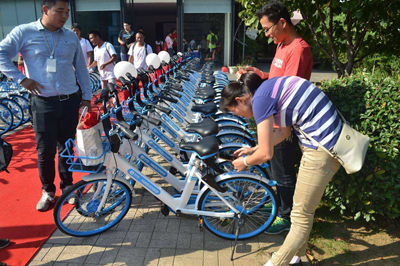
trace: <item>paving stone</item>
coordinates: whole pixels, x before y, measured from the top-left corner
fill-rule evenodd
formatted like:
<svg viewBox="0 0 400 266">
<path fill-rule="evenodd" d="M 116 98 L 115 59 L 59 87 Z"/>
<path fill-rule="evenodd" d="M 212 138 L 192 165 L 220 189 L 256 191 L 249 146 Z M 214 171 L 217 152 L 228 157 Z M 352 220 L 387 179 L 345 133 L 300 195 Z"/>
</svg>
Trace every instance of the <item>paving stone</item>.
<svg viewBox="0 0 400 266">
<path fill-rule="evenodd" d="M 27 265 L 30 266 L 53 266 L 54 262 L 52 261 L 47 261 L 49 262 L 43 261 L 32 261 Z"/>
<path fill-rule="evenodd" d="M 38 252 L 33 258 L 32 261 L 41 261 L 53 246 L 53 244 L 43 244 L 39 251 Z"/>
<path fill-rule="evenodd" d="M 226 248 L 224 249 L 218 250 L 218 261 L 219 265 L 228 266 L 232 266 L 234 265 L 232 261 L 230 260 L 231 258 L 231 254 L 232 252 L 230 248 Z"/>
<path fill-rule="evenodd" d="M 203 249 L 204 247 L 204 234 L 200 233 L 196 234 L 192 234 L 191 238 L 190 247 L 192 249 Z"/>
<path fill-rule="evenodd" d="M 169 248 L 175 248 L 177 244 L 178 235 L 176 233 L 160 232 L 155 232 L 152 237 L 150 244 L 150 247 Z"/>
<path fill-rule="evenodd" d="M 161 249 L 160 260 L 159 258 L 158 266 L 172 266 L 174 262 L 174 258 L 176 250 L 174 249 Z"/>
<path fill-rule="evenodd" d="M 149 247 L 149 246 L 151 239 L 153 233 L 151 232 L 141 232 L 139 235 L 138 239 L 135 246 L 138 247 Z"/>
<path fill-rule="evenodd" d="M 88 245 L 67 245 L 63 251 L 63 253 L 83 254 L 89 254 L 92 248 L 92 246 Z"/>
<path fill-rule="evenodd" d="M 211 266 L 218 266 L 218 251 L 216 250 L 204 250 L 204 265 Z M 250 266 L 249 264 L 248 266 Z"/>
<path fill-rule="evenodd" d="M 85 260 L 87 255 L 76 253 L 74 253 L 62 252 L 58 258 L 57 259 L 58 262 L 78 263 L 84 263 Z"/>
<path fill-rule="evenodd" d="M 105 251 L 104 251 L 102 256 L 101 259 L 101 263 L 104 264 L 114 263 L 114 261 L 117 256 L 119 249 L 119 247 L 106 247 Z"/>
<path fill-rule="evenodd" d="M 156 222 L 154 230 L 154 232 L 167 232 L 168 222 L 168 220 L 158 219 Z"/>
<path fill-rule="evenodd" d="M 181 257 L 179 258 L 175 258 L 173 265 L 176 266 L 196 266 L 203 265 L 204 261 L 203 262 L 203 258 L 199 259 L 187 258 Z"/>
<path fill-rule="evenodd" d="M 42 259 L 42 261 L 56 261 L 58 257 L 62 252 L 65 247 L 65 246 L 57 244 L 58 245 L 53 245 L 47 253 Z"/>
<path fill-rule="evenodd" d="M 140 234 L 139 232 L 126 232 L 126 236 L 125 237 L 122 245 L 125 246 L 130 246 L 134 247 L 137 242 L 138 239 Z"/>
<path fill-rule="evenodd" d="M 204 256 L 204 251 L 202 250 L 184 249 L 177 249 L 175 255 L 175 259 L 178 258 L 188 258 L 199 259 L 203 260 Z"/>
<path fill-rule="evenodd" d="M 176 248 L 186 248 L 190 247 L 191 240 L 192 234 L 188 233 L 179 233 L 178 235 L 177 244 Z"/>
<path fill-rule="evenodd" d="M 158 248 L 150 248 L 146 250 L 148 251 L 147 252 L 144 261 L 143 265 L 152 265 L 157 266 L 160 258 L 161 252 L 162 251 Z"/>
<path fill-rule="evenodd" d="M 94 246 L 91 250 L 85 261 L 86 264 L 99 264 L 101 261 L 102 256 L 106 249 L 105 247 L 100 247 Z"/>
<path fill-rule="evenodd" d="M 167 232 L 179 233 L 177 232 L 179 232 L 180 224 L 180 220 L 178 219 L 166 219 L 168 222 Z"/>
</svg>

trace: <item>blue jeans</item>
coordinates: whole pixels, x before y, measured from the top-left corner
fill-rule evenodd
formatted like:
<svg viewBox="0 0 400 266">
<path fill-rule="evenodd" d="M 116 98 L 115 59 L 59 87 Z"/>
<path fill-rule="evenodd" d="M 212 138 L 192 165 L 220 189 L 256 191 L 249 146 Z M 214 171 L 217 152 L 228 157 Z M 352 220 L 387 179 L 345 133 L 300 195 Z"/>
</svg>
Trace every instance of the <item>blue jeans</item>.
<svg viewBox="0 0 400 266">
<path fill-rule="evenodd" d="M 121 61 L 128 61 L 129 57 L 129 55 L 128 54 L 120 53 Z"/>
</svg>

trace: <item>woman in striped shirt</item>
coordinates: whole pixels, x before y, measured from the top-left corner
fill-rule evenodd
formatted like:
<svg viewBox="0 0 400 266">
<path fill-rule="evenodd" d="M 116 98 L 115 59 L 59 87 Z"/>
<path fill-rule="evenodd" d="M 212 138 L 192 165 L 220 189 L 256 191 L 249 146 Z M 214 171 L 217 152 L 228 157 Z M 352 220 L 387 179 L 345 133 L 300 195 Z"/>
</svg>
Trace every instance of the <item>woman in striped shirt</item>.
<svg viewBox="0 0 400 266">
<path fill-rule="evenodd" d="M 239 116 L 250 118 L 254 116 L 257 125 L 258 145 L 252 148 L 243 148 L 236 151 L 235 155 L 239 156 L 233 163 L 236 170 L 241 171 L 247 166 L 260 164 L 271 159 L 274 151 L 273 147 L 290 136 L 292 127 L 299 138 L 299 143 L 303 152 L 294 195 L 291 216 L 292 226 L 282 246 L 279 250 L 266 265 L 270 266 L 291 265 L 300 265 L 299 258 L 305 254 L 309 236 L 313 222 L 314 213 L 330 180 L 340 167 L 340 163 L 319 147 L 317 143 L 304 137 L 297 129 L 299 128 L 311 136 L 329 150 L 336 144 L 342 128 L 342 123 L 334 105 L 322 91 L 310 82 L 298 77 L 278 77 L 263 81 L 256 73 L 246 73 L 241 76 L 239 82 L 230 83 L 222 92 L 220 106 L 221 110 L 231 112 Z M 281 128 L 274 130 L 273 126 L 274 122 Z"/>
</svg>

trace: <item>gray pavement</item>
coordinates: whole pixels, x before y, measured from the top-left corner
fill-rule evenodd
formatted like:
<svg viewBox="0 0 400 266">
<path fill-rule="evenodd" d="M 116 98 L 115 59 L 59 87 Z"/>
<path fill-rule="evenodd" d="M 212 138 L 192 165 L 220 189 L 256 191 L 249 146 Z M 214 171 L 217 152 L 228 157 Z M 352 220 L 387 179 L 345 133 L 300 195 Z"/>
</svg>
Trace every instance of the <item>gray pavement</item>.
<svg viewBox="0 0 400 266">
<path fill-rule="evenodd" d="M 270 253 L 276 251 L 283 242 L 286 234 L 272 235 L 263 234 L 246 241 L 238 241 L 234 262 L 230 261 L 233 245 L 233 241 L 222 239 L 212 234 L 205 229 L 199 229 L 197 220 L 177 217 L 171 213 L 166 218 L 160 213 L 161 203 L 139 185 L 136 185 L 131 207 L 124 219 L 117 225 L 108 231 L 96 236 L 83 238 L 72 237 L 64 234 L 58 230 L 54 232 L 41 248 L 28 265 L 64 266 L 99 265 L 112 265 L 117 266 L 126 265 L 183 266 L 211 266 L 242 265 L 263 266 L 270 258 Z M 172 194 L 174 194 L 172 187 L 161 178 L 157 177 L 149 168 L 144 168 L 144 172 L 154 181 Z M 153 153 L 154 157 L 162 160 Z M 308 261 L 305 256 L 303 262 Z"/>
</svg>

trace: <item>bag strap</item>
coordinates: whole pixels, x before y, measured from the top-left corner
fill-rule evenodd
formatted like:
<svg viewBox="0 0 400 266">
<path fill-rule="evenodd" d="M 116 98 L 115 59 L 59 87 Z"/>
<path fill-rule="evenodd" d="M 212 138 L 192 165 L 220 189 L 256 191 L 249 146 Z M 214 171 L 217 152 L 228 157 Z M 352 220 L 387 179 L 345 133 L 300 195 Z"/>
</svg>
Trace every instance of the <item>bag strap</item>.
<svg viewBox="0 0 400 266">
<path fill-rule="evenodd" d="M 307 139 L 312 140 L 317 143 L 318 143 L 319 147 L 326 152 L 333 158 L 341 161 L 341 159 L 334 153 L 333 153 L 327 149 L 319 142 L 302 130 L 300 128 L 298 125 L 293 125 L 294 128 L 298 131 Z"/>
<path fill-rule="evenodd" d="M 105 49 L 106 47 L 106 52 L 107 52 L 111 60 L 112 57 L 107 48 L 107 43 L 109 42 L 106 42 L 106 46 Z M 115 62 L 113 62 L 113 65 L 115 65 Z M 111 42 L 110 45 L 112 45 Z"/>
</svg>

